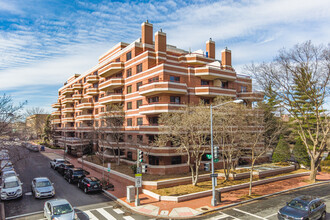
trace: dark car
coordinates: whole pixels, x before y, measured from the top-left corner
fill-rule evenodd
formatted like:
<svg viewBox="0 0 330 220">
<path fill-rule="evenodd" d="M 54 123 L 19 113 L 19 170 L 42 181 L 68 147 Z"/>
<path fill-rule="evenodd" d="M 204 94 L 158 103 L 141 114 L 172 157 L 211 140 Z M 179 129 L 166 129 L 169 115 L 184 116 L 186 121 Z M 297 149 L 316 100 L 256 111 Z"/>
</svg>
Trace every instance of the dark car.
<svg viewBox="0 0 330 220">
<path fill-rule="evenodd" d="M 279 210 L 278 213 L 278 220 L 296 219 L 311 220 L 322 219 L 326 219 L 326 205 L 323 200 L 320 199 L 312 196 L 300 196 L 287 203 L 287 205 Z"/>
<path fill-rule="evenodd" d="M 64 177 L 69 183 L 75 183 L 79 181 L 81 179 L 85 177 L 85 176 L 89 173 L 84 170 L 80 168 L 69 168 L 65 174 Z"/>
<path fill-rule="evenodd" d="M 70 163 L 61 163 L 63 164 L 59 164 L 57 167 L 57 170 L 62 176 L 65 175 L 65 174 L 69 168 L 75 168 L 73 167 L 75 166 Z"/>
<path fill-rule="evenodd" d="M 102 191 L 102 186 L 101 182 L 98 178 L 94 177 L 85 177 L 81 179 L 80 179 L 78 183 L 78 187 L 84 191 L 86 193 L 94 191 Z"/>
</svg>

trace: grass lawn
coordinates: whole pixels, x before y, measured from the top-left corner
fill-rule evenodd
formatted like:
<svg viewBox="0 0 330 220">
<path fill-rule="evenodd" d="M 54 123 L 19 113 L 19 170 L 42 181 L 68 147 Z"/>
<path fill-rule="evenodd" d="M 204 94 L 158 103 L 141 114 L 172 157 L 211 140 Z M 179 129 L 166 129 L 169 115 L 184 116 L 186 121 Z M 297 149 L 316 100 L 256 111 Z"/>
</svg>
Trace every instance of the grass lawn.
<svg viewBox="0 0 330 220">
<path fill-rule="evenodd" d="M 193 193 L 204 191 L 213 189 L 212 188 L 212 180 L 208 181 L 199 182 L 197 186 L 193 186 L 192 184 L 183 185 L 171 187 L 156 190 L 152 190 L 153 192 L 158 194 L 162 196 L 178 196 Z M 228 186 L 236 185 L 249 182 L 249 179 L 235 180 L 223 181 L 225 180 L 219 179 L 217 181 L 217 188 L 220 188 Z M 268 178 L 272 178 L 274 177 L 287 175 L 291 174 L 300 173 L 308 171 L 308 170 L 303 169 L 299 169 L 285 174 L 280 174 L 270 177 L 266 177 Z M 254 180 L 259 180 L 256 178 L 254 178 Z"/>
</svg>

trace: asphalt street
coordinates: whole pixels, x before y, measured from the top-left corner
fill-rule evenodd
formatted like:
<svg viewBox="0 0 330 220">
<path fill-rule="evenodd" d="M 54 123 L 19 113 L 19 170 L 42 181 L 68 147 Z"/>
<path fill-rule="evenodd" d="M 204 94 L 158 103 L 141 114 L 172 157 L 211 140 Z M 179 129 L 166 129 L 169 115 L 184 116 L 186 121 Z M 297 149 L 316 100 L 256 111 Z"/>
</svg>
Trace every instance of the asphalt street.
<svg viewBox="0 0 330 220">
<path fill-rule="evenodd" d="M 19 175 L 19 177 L 23 184 L 23 198 L 15 200 L 4 201 L 6 217 L 11 217 L 34 212 L 42 211 L 44 203 L 47 199 L 35 199 L 31 193 L 31 183 L 34 177 L 48 177 L 54 184 L 56 194 L 54 198 L 66 198 L 74 207 L 85 206 L 85 205 L 102 203 L 111 201 L 111 199 L 102 193 L 96 193 L 86 194 L 74 184 L 70 184 L 56 171 L 50 168 L 49 161 L 51 160 L 38 152 L 31 152 L 23 147 L 13 146 L 22 150 L 14 152 L 20 152 L 23 158 L 14 165 L 15 170 Z"/>
<path fill-rule="evenodd" d="M 199 219 L 220 220 L 230 220 L 234 219 L 239 220 L 255 220 L 259 219 L 270 220 L 277 220 L 277 213 L 279 209 L 286 205 L 286 202 L 288 202 L 294 198 L 303 195 L 312 195 L 317 197 L 322 198 L 326 201 L 327 209 L 327 219 L 330 219 L 330 183 L 324 183 L 326 184 L 318 185 L 282 194 L 275 196 L 260 199 L 253 202 L 230 208 L 219 211 L 213 214 Z"/>
</svg>

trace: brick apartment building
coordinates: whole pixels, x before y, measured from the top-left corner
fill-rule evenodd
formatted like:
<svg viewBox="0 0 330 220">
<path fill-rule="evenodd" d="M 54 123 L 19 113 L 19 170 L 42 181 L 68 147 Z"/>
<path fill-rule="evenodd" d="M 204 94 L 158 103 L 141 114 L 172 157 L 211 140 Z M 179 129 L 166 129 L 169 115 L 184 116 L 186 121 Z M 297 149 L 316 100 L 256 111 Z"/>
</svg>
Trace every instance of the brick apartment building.
<svg viewBox="0 0 330 220">
<path fill-rule="evenodd" d="M 91 142 L 88 138 L 82 138 L 93 132 L 93 127 L 101 126 L 103 117 L 107 112 L 108 106 L 122 104 L 124 108 L 124 125 L 122 129 L 123 137 L 120 143 L 122 161 L 132 165 L 137 156 L 136 143 L 147 147 L 149 142 L 153 140 L 158 133 L 158 118 L 161 113 L 176 111 L 190 103 L 197 103 L 202 100 L 206 103 L 211 102 L 217 96 L 225 96 L 242 99 L 249 105 L 254 101 L 262 99 L 262 94 L 252 91 L 252 81 L 250 77 L 236 74 L 231 61 L 231 51 L 226 48 L 221 53 L 221 61 L 215 59 L 215 42 L 210 39 L 206 43 L 206 52 L 200 51 L 192 53 L 167 44 L 166 34 L 160 30 L 153 34 L 153 25 L 147 21 L 142 24 L 142 37 L 130 44 L 121 42 L 116 45 L 100 57 L 98 64 L 83 74 L 74 74 L 59 90 L 58 102 L 51 105 L 58 110 L 52 113 L 53 118 L 52 123 L 57 132 L 56 143 L 61 146 L 67 146 L 69 153 L 76 154 Z M 189 171 L 185 156 L 178 153 L 174 147 L 157 147 L 150 150 L 144 156 L 144 161 L 148 166 L 148 173 L 161 174 L 180 173 Z M 94 136 L 94 151 L 98 148 L 107 149 L 109 147 L 103 136 L 97 136 L 96 141 Z M 109 149 L 106 154 L 112 154 Z"/>
</svg>

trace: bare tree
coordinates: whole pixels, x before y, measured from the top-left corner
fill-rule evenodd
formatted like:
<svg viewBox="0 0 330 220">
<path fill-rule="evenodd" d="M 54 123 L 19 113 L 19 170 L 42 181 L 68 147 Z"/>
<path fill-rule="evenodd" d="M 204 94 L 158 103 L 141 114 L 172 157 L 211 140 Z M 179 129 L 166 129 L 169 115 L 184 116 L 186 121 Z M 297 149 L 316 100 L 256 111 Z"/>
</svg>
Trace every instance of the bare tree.
<svg viewBox="0 0 330 220">
<path fill-rule="evenodd" d="M 201 104 L 196 106 L 189 106 L 180 110 L 180 112 L 166 113 L 162 114 L 159 119 L 160 125 L 160 129 L 161 133 L 156 141 L 156 146 L 166 146 L 170 142 L 177 147 L 178 152 L 182 153 L 182 154 L 187 156 L 187 163 L 190 169 L 192 177 L 192 183 L 195 187 L 198 183 L 199 169 L 201 162 L 202 156 L 205 152 L 207 143 L 209 145 L 209 113 L 204 105 Z"/>
<path fill-rule="evenodd" d="M 315 46 L 309 41 L 300 44 L 298 44 L 288 51 L 284 49 L 280 51 L 278 56 L 270 63 L 265 63 L 258 65 L 252 65 L 246 68 L 254 74 L 258 83 L 265 91 L 267 86 L 272 85 L 273 90 L 276 95 L 287 112 L 293 117 L 297 132 L 306 148 L 311 160 L 311 170 L 310 179 L 315 181 L 316 177 L 317 169 L 320 163 L 321 156 L 326 147 L 326 142 L 330 131 L 329 112 L 323 109 L 330 92 L 329 86 L 330 74 L 330 43 L 326 46 Z"/>
<path fill-rule="evenodd" d="M 21 118 L 20 112 L 24 106 L 27 102 L 19 103 L 18 105 L 14 105 L 13 101 L 11 96 L 4 94 L 4 95 L 0 97 L 0 135 L 4 135 L 8 134 L 12 131 L 11 129 L 11 125 L 17 120 Z"/>
</svg>

